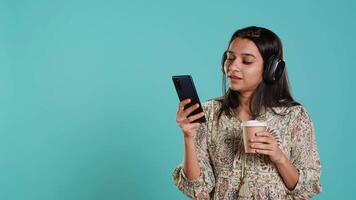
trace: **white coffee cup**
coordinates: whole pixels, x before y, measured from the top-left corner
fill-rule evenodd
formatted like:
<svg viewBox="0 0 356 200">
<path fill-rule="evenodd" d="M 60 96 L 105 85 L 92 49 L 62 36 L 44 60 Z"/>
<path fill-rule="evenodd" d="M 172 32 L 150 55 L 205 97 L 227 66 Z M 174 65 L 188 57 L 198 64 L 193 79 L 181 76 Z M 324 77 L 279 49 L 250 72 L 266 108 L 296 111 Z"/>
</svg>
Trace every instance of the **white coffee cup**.
<svg viewBox="0 0 356 200">
<path fill-rule="evenodd" d="M 267 122 L 263 121 L 251 120 L 247 121 L 243 121 L 241 125 L 243 130 L 243 137 L 244 147 L 245 153 L 255 153 L 255 150 L 251 149 L 250 146 L 250 140 L 255 138 L 256 137 L 256 133 L 261 132 L 263 132 L 267 130 Z"/>
</svg>

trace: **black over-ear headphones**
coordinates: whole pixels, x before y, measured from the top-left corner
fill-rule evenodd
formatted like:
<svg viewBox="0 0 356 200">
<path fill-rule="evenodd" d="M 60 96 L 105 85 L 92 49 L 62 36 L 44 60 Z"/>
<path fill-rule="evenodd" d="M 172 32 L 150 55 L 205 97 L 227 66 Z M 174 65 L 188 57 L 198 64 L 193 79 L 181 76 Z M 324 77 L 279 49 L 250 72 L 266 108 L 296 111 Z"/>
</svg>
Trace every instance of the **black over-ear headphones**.
<svg viewBox="0 0 356 200">
<path fill-rule="evenodd" d="M 264 81 L 267 83 L 272 84 L 278 81 L 281 77 L 284 71 L 285 67 L 285 62 L 280 58 L 274 55 L 272 55 L 269 59 L 267 63 L 265 64 L 265 68 L 263 76 Z"/>
<path fill-rule="evenodd" d="M 274 55 L 273 54 L 265 64 L 265 67 L 263 75 L 263 79 L 266 83 L 271 84 L 272 84 L 278 81 L 281 77 L 284 71 L 285 67 L 285 62 L 280 58 Z M 222 59 L 221 66 L 222 64 L 222 72 L 225 73 L 224 70 L 224 65 L 225 61 L 227 58 L 227 52 L 224 52 Z"/>
</svg>

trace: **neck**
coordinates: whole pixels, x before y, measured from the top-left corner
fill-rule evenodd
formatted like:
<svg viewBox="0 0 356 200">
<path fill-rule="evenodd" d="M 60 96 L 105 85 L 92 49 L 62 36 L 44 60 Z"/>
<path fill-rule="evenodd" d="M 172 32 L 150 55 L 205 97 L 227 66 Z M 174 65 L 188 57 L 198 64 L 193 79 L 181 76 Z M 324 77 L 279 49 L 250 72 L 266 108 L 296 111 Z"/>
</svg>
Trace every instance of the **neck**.
<svg viewBox="0 0 356 200">
<path fill-rule="evenodd" d="M 238 108 L 237 106 L 237 109 L 236 109 L 238 113 L 242 112 L 247 113 L 250 115 L 251 115 L 250 108 L 249 109 L 250 103 L 250 99 L 252 95 L 253 92 L 243 92 L 245 93 L 240 93 L 239 96 L 239 100 L 240 104 Z M 266 108 L 264 107 L 262 107 L 260 112 L 266 112 Z"/>
<path fill-rule="evenodd" d="M 245 93 L 240 93 L 239 98 L 240 105 L 239 106 L 239 110 L 244 110 L 248 111 L 249 109 L 250 101 L 251 95 L 252 97 L 252 92 L 243 92 Z"/>
</svg>

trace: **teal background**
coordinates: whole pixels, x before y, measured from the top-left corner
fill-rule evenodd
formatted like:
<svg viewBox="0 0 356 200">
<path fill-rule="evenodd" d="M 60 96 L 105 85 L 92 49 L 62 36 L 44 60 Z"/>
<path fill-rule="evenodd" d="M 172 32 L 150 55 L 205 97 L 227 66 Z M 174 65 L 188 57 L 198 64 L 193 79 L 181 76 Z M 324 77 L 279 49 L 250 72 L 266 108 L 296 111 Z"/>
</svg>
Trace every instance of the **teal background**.
<svg viewBox="0 0 356 200">
<path fill-rule="evenodd" d="M 192 74 L 202 102 L 221 94 L 221 75 L 219 65 L 221 56 L 232 33 L 237 29 L 250 25 L 266 26 L 278 34 L 284 43 L 285 58 L 294 96 L 307 108 L 315 124 L 316 136 L 322 163 L 322 194 L 314 199 L 353 199 L 356 162 L 354 116 L 355 110 L 355 66 L 356 4 L 352 1 L 198 1 L 143 1 L 73 0 L 51 1 L 8 0 L 0 2 L 0 199 L 15 200 L 50 200 L 169 199 L 186 199 L 174 186 L 171 177 L 171 171 L 181 162 L 183 146 L 181 134 L 175 120 L 178 101 L 171 79 L 174 74 Z"/>
</svg>

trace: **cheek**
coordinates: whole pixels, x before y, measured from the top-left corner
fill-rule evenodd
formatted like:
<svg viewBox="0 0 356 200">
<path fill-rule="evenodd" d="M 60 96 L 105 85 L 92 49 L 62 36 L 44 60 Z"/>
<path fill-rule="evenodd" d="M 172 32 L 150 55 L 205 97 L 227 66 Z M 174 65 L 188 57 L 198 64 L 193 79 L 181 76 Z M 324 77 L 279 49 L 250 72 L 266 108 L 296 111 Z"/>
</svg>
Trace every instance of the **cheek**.
<svg viewBox="0 0 356 200">
<path fill-rule="evenodd" d="M 263 67 L 261 66 L 255 66 L 245 71 L 245 76 L 243 76 L 248 78 L 248 80 L 251 80 L 251 82 L 260 82 L 262 80 L 263 72 Z"/>
</svg>

